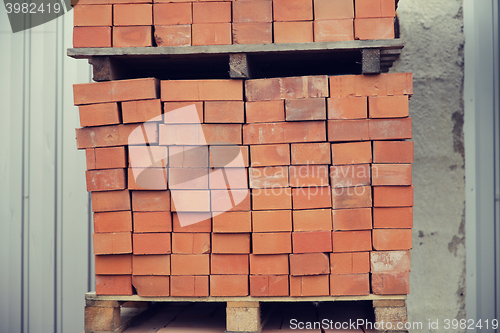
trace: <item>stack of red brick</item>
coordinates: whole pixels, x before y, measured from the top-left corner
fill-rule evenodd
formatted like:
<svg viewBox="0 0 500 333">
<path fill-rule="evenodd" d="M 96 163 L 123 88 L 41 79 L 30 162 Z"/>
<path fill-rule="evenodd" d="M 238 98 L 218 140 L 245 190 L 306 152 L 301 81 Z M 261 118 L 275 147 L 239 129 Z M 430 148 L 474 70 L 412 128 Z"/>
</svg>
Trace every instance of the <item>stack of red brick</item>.
<svg viewBox="0 0 500 333">
<path fill-rule="evenodd" d="M 157 0 L 79 0 L 74 9 L 74 47 L 136 47 L 204 45 L 293 43 L 380 39 L 394 39 L 395 0 Z"/>
<path fill-rule="evenodd" d="M 405 294 L 409 293 L 409 281 L 413 194 L 411 167 L 413 160 L 413 142 L 404 140 L 412 138 L 407 99 L 412 95 L 411 74 L 397 74 L 293 77 L 253 80 L 213 80 L 163 81 L 140 79 L 74 85 L 75 104 L 80 108 L 81 129 L 77 129 L 77 148 L 87 150 L 87 186 L 92 195 L 94 218 L 94 250 L 96 257 L 96 288 L 98 294 L 131 294 L 135 291 L 142 296 L 295 296 Z M 231 154 L 232 145 L 238 145 L 243 162 L 239 165 L 231 164 L 232 156 L 219 166 L 220 157 Z M 138 183 L 136 175 L 148 169 L 154 180 L 144 190 Z M 195 108 L 199 119 L 186 120 L 179 111 Z M 228 193 L 237 199 L 229 208 L 220 202 Z M 203 177 L 203 168 L 209 171 L 208 177 Z M 226 178 L 216 171 L 224 169 Z M 186 219 L 197 223 L 186 225 Z"/>
</svg>

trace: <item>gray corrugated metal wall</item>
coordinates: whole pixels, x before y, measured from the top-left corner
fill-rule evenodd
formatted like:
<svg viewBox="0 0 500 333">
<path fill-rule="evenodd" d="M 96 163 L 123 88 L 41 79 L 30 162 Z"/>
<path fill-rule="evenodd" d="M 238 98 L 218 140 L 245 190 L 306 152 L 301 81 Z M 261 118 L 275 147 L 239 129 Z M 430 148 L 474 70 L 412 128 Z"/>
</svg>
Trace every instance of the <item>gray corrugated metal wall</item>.
<svg viewBox="0 0 500 333">
<path fill-rule="evenodd" d="M 85 162 L 84 153 L 76 149 L 75 128 L 79 126 L 77 108 L 72 105 L 72 84 L 90 81 L 90 66 L 83 60 L 78 61 L 66 57 L 66 50 L 72 44 L 72 12 L 32 30 L 12 34 L 6 12 L 3 8 L 0 12 L 0 235 L 0 333 L 31 332 L 83 332 L 83 315 L 84 293 L 92 288 L 92 262 L 90 242 L 89 198 L 85 186 Z"/>
</svg>

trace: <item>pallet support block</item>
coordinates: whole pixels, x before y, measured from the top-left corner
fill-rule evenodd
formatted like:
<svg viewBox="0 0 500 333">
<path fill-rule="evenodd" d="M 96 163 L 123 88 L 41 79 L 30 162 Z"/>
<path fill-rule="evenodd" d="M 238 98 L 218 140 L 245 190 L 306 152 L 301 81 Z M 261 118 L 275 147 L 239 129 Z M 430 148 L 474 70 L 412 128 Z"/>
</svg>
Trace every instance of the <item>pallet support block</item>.
<svg viewBox="0 0 500 333">
<path fill-rule="evenodd" d="M 408 318 L 407 317 L 407 309 L 405 300 L 373 300 L 373 305 L 375 316 L 375 321 L 378 323 L 383 322 L 392 324 L 393 330 L 377 330 L 376 333 L 408 333 L 408 330 L 398 330 L 396 325 L 399 323 L 406 323 Z M 385 323 L 383 327 L 387 327 Z"/>
<path fill-rule="evenodd" d="M 261 331 L 261 327 L 260 302 L 227 302 L 226 315 L 226 333 L 240 332 L 257 333 Z"/>
<path fill-rule="evenodd" d="M 84 325 L 85 333 L 117 333 L 122 332 L 135 321 L 140 318 L 140 314 L 149 308 L 147 302 L 129 302 L 121 301 L 95 300 L 87 299 L 85 309 L 85 321 Z M 121 307 L 128 308 L 126 309 L 121 309 Z"/>
<path fill-rule="evenodd" d="M 88 63 L 92 65 L 93 73 L 93 80 L 97 82 L 108 81 L 122 79 L 121 71 L 119 70 L 115 60 L 108 56 L 94 56 L 90 58 Z"/>
<path fill-rule="evenodd" d="M 234 54 L 229 54 L 229 69 L 230 67 L 229 73 L 230 77 L 234 79 L 246 79 L 251 78 L 250 71 L 250 67 L 247 54 L 245 53 L 236 53 Z"/>
<path fill-rule="evenodd" d="M 380 49 L 364 49 L 360 52 L 362 52 L 362 73 L 365 74 L 377 74 L 381 73 L 381 56 Z"/>
</svg>

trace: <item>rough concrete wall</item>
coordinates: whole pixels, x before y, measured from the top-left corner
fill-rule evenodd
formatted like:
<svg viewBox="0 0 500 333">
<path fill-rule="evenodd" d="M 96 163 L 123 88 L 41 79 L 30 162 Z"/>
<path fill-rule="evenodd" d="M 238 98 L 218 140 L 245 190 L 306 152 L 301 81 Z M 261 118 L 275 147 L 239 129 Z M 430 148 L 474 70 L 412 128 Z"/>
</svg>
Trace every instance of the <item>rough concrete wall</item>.
<svg viewBox="0 0 500 333">
<path fill-rule="evenodd" d="M 463 130 L 464 108 L 463 102 L 464 58 L 463 12 L 461 0 L 400 0 L 398 9 L 401 37 L 406 42 L 402 55 L 390 72 L 414 72 L 414 94 L 410 103 L 410 114 L 413 119 L 413 133 L 415 145 L 415 162 L 413 166 L 414 198 L 414 218 L 412 262 L 412 271 L 410 277 L 410 294 L 408 298 L 409 320 L 424 322 L 424 329 L 417 332 L 443 332 L 443 319 L 465 318 L 465 184 Z M 428 327 L 428 319 L 434 320 L 439 319 L 441 329 L 431 331 Z"/>
</svg>

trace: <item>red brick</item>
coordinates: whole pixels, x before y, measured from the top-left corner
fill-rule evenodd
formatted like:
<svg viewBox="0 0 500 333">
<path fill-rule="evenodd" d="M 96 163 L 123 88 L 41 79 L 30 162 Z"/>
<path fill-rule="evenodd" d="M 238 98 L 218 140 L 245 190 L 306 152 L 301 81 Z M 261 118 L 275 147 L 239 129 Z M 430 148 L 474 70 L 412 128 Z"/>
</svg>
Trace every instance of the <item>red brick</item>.
<svg viewBox="0 0 500 333">
<path fill-rule="evenodd" d="M 253 145 L 268 144 L 279 144 L 284 142 L 284 136 L 283 123 L 279 122 L 280 123 L 265 123 L 247 124 L 243 125 L 243 144 Z"/>
<path fill-rule="evenodd" d="M 122 190 L 126 188 L 125 171 L 124 169 L 108 169 L 106 170 L 92 170 L 86 171 L 87 187 L 87 191 L 103 191 L 118 190 Z"/>
<path fill-rule="evenodd" d="M 211 145 L 224 144 L 228 144 L 242 145 L 242 128 L 240 124 L 203 124 L 202 127 L 205 137 L 207 144 Z"/>
<path fill-rule="evenodd" d="M 385 39 L 393 39 L 395 35 L 394 30 L 394 18 L 355 18 L 354 23 L 355 39 L 360 40 Z"/>
<path fill-rule="evenodd" d="M 313 210 L 293 210 L 293 231 L 332 231 L 332 217 L 330 209 L 317 209 Z"/>
<path fill-rule="evenodd" d="M 275 254 L 292 253 L 292 247 L 291 232 L 281 232 L 277 233 L 252 233 L 252 253 L 257 254 Z"/>
<path fill-rule="evenodd" d="M 249 258 L 250 260 L 250 274 L 255 275 L 278 275 L 289 274 L 289 259 L 288 254 L 282 254 L 262 255 L 250 254 Z"/>
<path fill-rule="evenodd" d="M 368 120 L 328 120 L 328 141 L 332 142 L 345 141 L 366 141 L 370 139 L 369 132 L 369 124 Z"/>
<path fill-rule="evenodd" d="M 359 164 L 372 163 L 372 150 L 370 142 L 354 142 L 352 143 L 346 143 L 332 144 L 331 148 L 332 152 L 332 164 L 336 165 Z"/>
<path fill-rule="evenodd" d="M 246 254 L 250 253 L 250 233 L 238 233 L 232 234 L 224 233 L 226 234 L 212 233 L 212 253 L 219 254 Z"/>
<path fill-rule="evenodd" d="M 73 85 L 74 103 L 76 105 L 115 102 L 146 99 L 154 99 L 158 97 L 159 89 L 158 81 L 153 78 L 144 78 L 142 79 L 138 79 L 111 81 L 77 84 Z"/>
<path fill-rule="evenodd" d="M 290 296 L 327 296 L 330 294 L 329 289 L 329 275 L 317 275 L 315 276 L 290 276 Z"/>
<path fill-rule="evenodd" d="M 292 209 L 291 192 L 289 188 L 278 188 L 274 189 L 262 189 L 252 190 L 252 210 L 263 210 L 286 209 Z"/>
<path fill-rule="evenodd" d="M 266 22 L 273 22 L 272 1 L 267 0 L 263 1 L 233 1 L 233 16 L 232 23 L 243 23 Z"/>
<path fill-rule="evenodd" d="M 333 226 L 333 230 L 367 230 L 372 228 L 372 213 L 371 208 L 363 208 L 359 209 L 345 209 L 333 210 L 332 214 Z"/>
<path fill-rule="evenodd" d="M 329 97 L 328 77 L 325 75 L 318 75 L 316 76 L 309 76 L 291 77 L 287 77 L 279 79 L 281 87 L 281 98 L 284 99 L 321 98 Z"/>
<path fill-rule="evenodd" d="M 132 275 L 132 255 L 128 254 L 121 254 L 119 255 L 101 255 L 95 256 L 95 275 Z"/>
<path fill-rule="evenodd" d="M 273 122 L 278 122 L 285 121 L 284 101 L 269 101 L 247 102 L 246 105 L 246 123 Z"/>
<path fill-rule="evenodd" d="M 314 0 L 314 17 L 316 21 L 320 20 L 349 19 L 354 18 L 354 2 L 351 0 Z"/>
<path fill-rule="evenodd" d="M 167 180 L 167 173 L 166 169 L 160 168 L 128 168 L 128 188 L 131 190 L 166 190 L 168 181 Z"/>
<path fill-rule="evenodd" d="M 412 164 L 376 164 L 372 166 L 372 184 L 375 185 L 400 185 L 398 186 L 411 185 L 412 183 Z"/>
<path fill-rule="evenodd" d="M 187 190 L 208 189 L 208 182 L 209 168 L 169 168 L 169 172 L 168 179 L 169 188 L 173 190 Z"/>
<path fill-rule="evenodd" d="M 305 143 L 303 144 L 291 144 L 291 160 L 292 164 L 300 164 L 304 165 L 317 164 L 331 164 L 330 143 Z"/>
<path fill-rule="evenodd" d="M 191 255 L 175 254 L 171 254 L 171 275 L 209 275 L 210 267 L 210 254 L 195 254 Z"/>
<path fill-rule="evenodd" d="M 330 276 L 330 295 L 335 296 L 347 296 L 366 295 L 370 295 L 370 285 L 369 274 L 368 273 L 364 274 L 339 274 Z"/>
<path fill-rule="evenodd" d="M 324 121 L 309 121 L 307 122 L 289 122 L 283 123 L 283 128 L 284 142 L 287 143 L 316 142 L 321 142 L 326 141 L 326 127 Z"/>
<path fill-rule="evenodd" d="M 252 211 L 252 227 L 253 232 L 281 232 L 292 231 L 292 212 L 289 210 L 278 210 L 274 211 Z"/>
<path fill-rule="evenodd" d="M 151 26 L 114 26 L 113 29 L 113 47 L 151 47 L 153 44 L 153 35 Z"/>
<path fill-rule="evenodd" d="M 96 169 L 95 160 L 95 149 L 93 148 L 89 149 L 85 149 L 86 162 L 87 170 L 91 170 Z"/>
<path fill-rule="evenodd" d="M 328 166 L 324 165 L 303 165 L 301 166 L 290 166 L 289 170 L 290 186 L 293 187 L 322 186 L 329 186 Z"/>
<path fill-rule="evenodd" d="M 413 206 L 413 186 L 377 186 L 373 188 L 373 207 L 409 207 Z"/>
<path fill-rule="evenodd" d="M 361 186 L 370 185 L 370 164 L 357 164 L 355 165 L 351 165 L 331 166 L 330 169 L 331 184 L 333 188 L 348 187 Z"/>
<path fill-rule="evenodd" d="M 112 27 L 73 27 L 73 47 L 77 48 L 100 47 L 112 47 Z"/>
<path fill-rule="evenodd" d="M 232 146 L 210 146 L 210 166 L 214 168 L 223 168 L 221 167 L 229 168 L 233 168 L 249 167 L 249 151 L 248 146 Z"/>
<path fill-rule="evenodd" d="M 395 15 L 395 2 L 392 0 L 355 0 L 355 12 L 356 18 L 380 18 L 384 17 L 393 18 Z"/>
<path fill-rule="evenodd" d="M 197 24 L 192 24 L 192 45 L 196 46 L 203 45 L 225 45 L 232 44 L 232 28 L 231 23 L 201 23 Z"/>
<path fill-rule="evenodd" d="M 290 254 L 290 275 L 294 276 L 315 275 L 321 275 L 330 273 L 330 269 L 329 258 L 327 254 L 323 253 L 307 253 L 305 254 Z"/>
<path fill-rule="evenodd" d="M 411 141 L 373 141 L 373 163 L 413 163 L 414 159 L 413 157 L 414 147 L 414 143 Z"/>
<path fill-rule="evenodd" d="M 392 273 L 397 272 L 409 272 L 411 268 L 410 263 L 410 251 L 373 251 L 370 256 L 371 268 L 371 272 L 377 273 L 380 272 L 388 272 Z"/>
<path fill-rule="evenodd" d="M 251 196 L 249 190 L 240 190 L 211 190 L 211 210 L 214 212 L 241 211 L 251 211 Z"/>
<path fill-rule="evenodd" d="M 373 248 L 376 250 L 406 250 L 412 248 L 412 229 L 373 229 Z"/>
<path fill-rule="evenodd" d="M 171 255 L 142 255 L 138 256 L 133 256 L 132 261 L 132 267 L 133 275 L 170 275 L 171 269 Z"/>
<path fill-rule="evenodd" d="M 226 168 L 212 171 L 209 175 L 209 189 L 248 189 L 248 182 L 247 169 L 242 167 L 243 168 Z"/>
<path fill-rule="evenodd" d="M 249 256 L 245 254 L 245 255 L 218 254 L 217 254 L 211 254 L 211 275 L 249 275 Z"/>
<path fill-rule="evenodd" d="M 340 76 L 332 76 L 329 78 L 330 82 L 330 97 L 335 98 L 356 97 L 356 75 L 344 75 Z"/>
<path fill-rule="evenodd" d="M 256 145 L 250 146 L 250 152 L 251 164 L 253 167 L 264 166 L 277 166 L 290 165 L 290 146 L 285 144 L 278 144 L 276 145 Z"/>
<path fill-rule="evenodd" d="M 80 124 L 82 127 L 95 126 L 107 125 L 120 124 L 120 114 L 117 103 L 102 103 L 104 104 L 99 104 L 83 105 L 79 106 Z"/>
<path fill-rule="evenodd" d="M 383 96 L 369 97 L 369 112 L 370 118 L 400 118 L 409 116 L 409 105 L 408 96 L 403 95 L 401 96 Z"/>
<path fill-rule="evenodd" d="M 159 125 L 159 145 L 171 146 L 178 145 L 195 146 L 206 145 L 206 140 L 204 135 L 203 130 L 200 124 L 186 124 L 184 125 L 176 124 L 170 125 Z"/>
<path fill-rule="evenodd" d="M 227 212 L 217 215 L 213 215 L 213 233 L 248 233 L 252 231 L 252 217 L 251 212 Z"/>
<path fill-rule="evenodd" d="M 293 204 L 293 209 L 306 209 L 329 208 L 332 206 L 331 195 L 331 187 L 311 187 L 309 188 L 292 188 Z"/>
<path fill-rule="evenodd" d="M 75 27 L 80 26 L 113 26 L 112 5 L 80 5 L 73 8 L 74 12 L 74 18 L 73 23 Z"/>
<path fill-rule="evenodd" d="M 172 233 L 172 253 L 177 254 L 203 254 L 210 253 L 211 246 L 210 245 L 210 233 Z"/>
<path fill-rule="evenodd" d="M 203 122 L 204 117 L 203 102 L 164 102 L 164 120 L 165 124 L 185 124 L 189 123 L 198 124 Z M 198 117 L 193 116 L 192 109 L 193 104 L 196 109 Z M 194 90 L 197 95 L 198 91 L 197 85 Z M 197 97 L 192 96 L 193 99 Z M 170 89 L 172 87 L 166 87 Z"/>
<path fill-rule="evenodd" d="M 94 233 L 93 237 L 94 245 L 94 254 L 98 255 L 105 254 L 125 254 L 132 253 L 132 237 L 130 232 L 118 232 L 116 233 Z"/>
<path fill-rule="evenodd" d="M 247 102 L 260 101 L 277 101 L 281 100 L 281 83 L 279 78 L 270 78 L 272 79 L 267 79 L 245 80 L 245 96 Z M 258 105 L 262 107 L 265 107 L 270 104 L 268 103 Z M 283 110 L 283 117 L 284 115 L 284 108 Z M 264 117 L 264 115 L 261 116 Z"/>
<path fill-rule="evenodd" d="M 123 102 L 122 105 L 122 115 L 123 123 L 135 123 L 151 121 L 156 120 L 161 120 L 162 112 L 161 103 L 159 99 L 155 99 L 153 100 L 146 100 Z"/>
<path fill-rule="evenodd" d="M 192 23 L 192 3 L 187 2 L 185 3 L 157 3 L 153 4 L 153 15 L 154 25 L 162 25 L 166 26 L 179 25 L 187 25 Z"/>
<path fill-rule="evenodd" d="M 232 20 L 232 8 L 230 2 L 214 2 L 198 3 L 194 2 L 193 5 L 193 23 L 230 23 Z"/>
<path fill-rule="evenodd" d="M 200 95 L 200 80 L 162 80 L 161 83 L 161 101 L 175 102 L 196 101 L 201 101 L 204 99 Z M 178 103 L 173 105 L 177 108 L 179 108 L 194 104 L 197 106 L 198 112 L 199 110 L 198 106 L 194 103 Z M 186 123 L 187 121 L 183 118 L 179 123 Z M 167 111 L 165 109 L 165 114 Z"/>
<path fill-rule="evenodd" d="M 154 29 L 154 36 L 155 42 L 157 47 L 176 46 L 191 46 L 191 24 L 185 25 L 178 25 L 164 26 L 156 25 Z"/>
<path fill-rule="evenodd" d="M 312 0 L 273 0 L 274 21 L 313 21 L 313 7 Z"/>
<path fill-rule="evenodd" d="M 413 228 L 413 207 L 402 207 L 400 208 L 373 208 L 373 227 L 376 228 Z"/>
<path fill-rule="evenodd" d="M 143 145 L 149 143 L 158 143 L 158 128 L 156 123 L 148 123 L 139 126 L 135 124 L 108 126 L 80 128 L 76 130 L 76 136 L 78 149 L 87 148 L 103 147 L 132 145 L 135 144 Z M 143 136 L 143 130 L 146 130 L 146 138 Z M 144 142 L 145 138 L 148 142 Z"/>
<path fill-rule="evenodd" d="M 354 40 L 354 24 L 353 19 L 335 19 L 333 20 L 328 20 L 314 21 L 314 41 L 318 42 L 345 41 Z"/>
<path fill-rule="evenodd" d="M 159 146 L 128 146 L 128 154 L 130 166 L 132 168 L 145 168 L 152 167 L 163 168 L 167 167 L 169 154 L 167 152 L 167 147 Z"/>
<path fill-rule="evenodd" d="M 370 252 L 353 252 L 351 253 L 330 253 L 330 266 L 331 274 L 351 274 L 370 273 Z"/>
<path fill-rule="evenodd" d="M 289 279 L 288 275 L 266 275 L 262 276 L 250 276 L 250 296 L 256 297 L 269 296 L 289 296 Z"/>
<path fill-rule="evenodd" d="M 313 26 L 313 21 L 306 21 L 302 22 L 274 22 L 274 43 L 305 43 L 314 41 Z"/>
<path fill-rule="evenodd" d="M 372 96 L 382 96 L 393 95 L 393 85 L 390 84 L 392 79 L 391 76 L 387 76 L 385 75 L 355 75 L 354 77 L 355 95 L 359 97 Z"/>
<path fill-rule="evenodd" d="M 95 213 L 93 214 L 94 224 L 94 233 L 119 232 L 132 232 L 132 216 L 130 211 L 120 211 L 118 212 L 107 212 Z"/>
<path fill-rule="evenodd" d="M 332 188 L 332 205 L 333 209 L 364 208 L 371 207 L 372 203 L 371 186 L 354 186 L 356 187 Z"/>
<path fill-rule="evenodd" d="M 249 168 L 249 182 L 250 188 L 268 188 L 287 187 L 289 182 L 288 175 L 288 166 L 274 166 L 276 167 L 271 167 Z"/>
<path fill-rule="evenodd" d="M 333 252 L 364 252 L 372 250 L 372 239 L 370 230 L 364 230 L 362 231 L 336 231 L 332 232 L 333 246 Z"/>
<path fill-rule="evenodd" d="M 147 26 L 153 24 L 153 9 L 151 4 L 117 4 L 113 6 L 113 26 Z"/>
<path fill-rule="evenodd" d="M 133 251 L 134 255 L 153 254 L 171 254 L 171 237 L 170 233 L 145 233 L 137 234 L 133 233 Z"/>
<path fill-rule="evenodd" d="M 170 191 L 132 191 L 132 206 L 134 212 L 138 211 L 143 212 L 153 212 L 151 211 L 161 212 L 170 211 Z"/>
<path fill-rule="evenodd" d="M 293 253 L 308 253 L 327 252 L 331 252 L 332 248 L 332 239 L 330 231 L 316 231 L 312 232 L 292 232 L 293 249 Z"/>
<path fill-rule="evenodd" d="M 209 166 L 208 146 L 169 146 L 169 165 L 170 169 L 175 168 L 208 168 Z"/>
<path fill-rule="evenodd" d="M 134 233 L 172 232 L 172 223 L 171 216 L 170 212 L 133 212 L 134 226 Z"/>
<path fill-rule="evenodd" d="M 98 192 L 94 192 L 91 194 L 92 210 L 94 212 L 103 212 L 120 211 L 124 211 L 131 210 L 131 205 L 130 194 L 128 190 L 121 191 L 114 191 Z"/>
<path fill-rule="evenodd" d="M 367 114 L 368 106 L 366 97 L 335 97 L 328 99 L 328 119 L 363 119 L 367 118 L 368 112 Z"/>
<path fill-rule="evenodd" d="M 232 23 L 232 34 L 233 44 L 268 44 L 272 43 L 273 39 L 273 28 L 272 23 Z M 238 3 L 243 3 L 241 2 L 235 2 Z"/>
<path fill-rule="evenodd" d="M 132 283 L 139 296 L 145 297 L 149 297 L 170 296 L 170 276 L 132 276 Z"/>
<path fill-rule="evenodd" d="M 409 294 L 409 272 L 402 272 L 400 273 L 372 273 L 372 290 L 373 294 L 380 295 L 402 295 Z"/>
<path fill-rule="evenodd" d="M 96 275 L 96 295 L 132 295 L 132 275 Z"/>
<path fill-rule="evenodd" d="M 248 275 L 210 275 L 210 296 L 249 296 L 249 286 Z"/>
<path fill-rule="evenodd" d="M 171 276 L 171 296 L 198 297 L 205 297 L 209 296 L 209 276 Z"/>
<path fill-rule="evenodd" d="M 326 106 L 325 99 L 316 98 L 314 99 L 289 99 L 285 101 L 286 121 L 297 121 L 318 120 L 322 120 L 326 119 Z"/>
<path fill-rule="evenodd" d="M 172 211 L 181 212 L 210 212 L 210 190 L 171 190 L 171 206 Z"/>
<path fill-rule="evenodd" d="M 212 232 L 212 221 L 210 212 L 202 213 L 195 213 L 197 212 L 189 213 L 182 212 L 180 213 L 172 213 L 173 229 L 174 233 L 183 232 Z M 180 225 L 182 221 L 183 225 Z"/>
<path fill-rule="evenodd" d="M 204 118 L 206 123 L 244 123 L 244 102 L 234 101 L 206 101 L 205 104 L 205 114 Z"/>
<path fill-rule="evenodd" d="M 413 95 L 413 86 L 412 73 L 393 73 L 391 74 L 384 74 L 386 79 L 393 85 L 393 95 Z"/>
<path fill-rule="evenodd" d="M 110 169 L 125 168 L 127 167 L 127 163 L 125 151 L 125 147 L 112 147 L 108 148 L 95 148 L 95 169 Z"/>
</svg>

